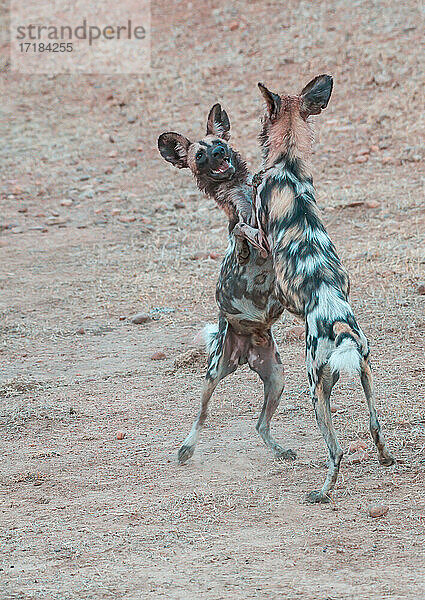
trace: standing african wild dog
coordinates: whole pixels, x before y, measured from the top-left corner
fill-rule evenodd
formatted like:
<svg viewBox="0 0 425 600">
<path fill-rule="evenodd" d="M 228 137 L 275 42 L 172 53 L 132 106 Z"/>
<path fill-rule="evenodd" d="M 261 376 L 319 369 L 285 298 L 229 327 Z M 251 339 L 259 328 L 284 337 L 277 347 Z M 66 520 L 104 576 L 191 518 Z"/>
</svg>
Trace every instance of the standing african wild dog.
<svg viewBox="0 0 425 600">
<path fill-rule="evenodd" d="M 263 153 L 263 170 L 254 180 L 255 197 L 254 202 L 258 222 L 271 248 L 276 278 L 276 294 L 286 309 L 306 322 L 306 362 L 310 391 L 319 427 L 328 446 L 330 461 L 326 479 L 321 490 L 308 495 L 309 502 L 327 502 L 337 479 L 342 453 L 332 423 L 329 397 L 341 371 L 359 373 L 369 409 L 371 434 L 378 450 L 380 463 L 387 466 L 395 462 L 387 450 L 376 414 L 367 340 L 356 321 L 348 301 L 349 278 L 321 221 L 315 199 L 315 191 L 306 161 L 312 147 L 312 132 L 307 120 L 310 115 L 319 114 L 327 105 L 332 91 L 333 81 L 329 75 L 321 75 L 312 80 L 298 96 L 278 96 L 259 83 L 259 88 L 267 104 L 260 139 Z"/>
<path fill-rule="evenodd" d="M 222 264 L 216 291 L 216 297 L 219 308 L 218 328 L 208 326 L 205 331 L 209 356 L 207 372 L 203 387 L 200 410 L 189 434 L 178 452 L 179 463 L 183 463 L 192 456 L 198 439 L 200 430 L 206 419 L 209 401 L 219 381 L 237 369 L 238 365 L 247 363 L 260 377 L 264 384 L 264 404 L 256 428 L 266 445 L 280 458 L 296 458 L 293 451 L 284 449 L 270 436 L 270 422 L 278 406 L 284 385 L 283 368 L 271 329 L 284 310 L 275 293 L 275 277 L 270 256 L 264 256 L 260 247 L 253 248 L 231 235 L 227 251 Z M 198 142 L 193 143 L 178 133 L 164 133 L 159 137 L 158 146 L 163 158 L 178 168 L 188 167 L 192 172 L 199 188 L 215 200 L 229 218 L 229 234 L 237 223 L 249 223 L 252 211 L 250 178 L 245 162 L 227 143 L 230 136 L 230 123 L 226 113 L 217 103 L 210 111 L 207 124 L 207 135 Z"/>
</svg>

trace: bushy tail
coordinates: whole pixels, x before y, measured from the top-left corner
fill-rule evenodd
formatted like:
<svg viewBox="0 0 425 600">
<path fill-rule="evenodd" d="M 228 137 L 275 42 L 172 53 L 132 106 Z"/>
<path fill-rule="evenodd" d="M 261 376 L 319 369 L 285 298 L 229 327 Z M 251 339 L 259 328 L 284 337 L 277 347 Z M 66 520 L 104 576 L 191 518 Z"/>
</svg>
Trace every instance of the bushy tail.
<svg viewBox="0 0 425 600">
<path fill-rule="evenodd" d="M 359 374 L 361 370 L 361 362 L 363 358 L 361 351 L 361 344 L 358 335 L 354 333 L 350 326 L 346 323 L 339 321 L 334 324 L 333 329 L 335 336 L 335 348 L 330 357 L 328 362 L 332 372 L 339 373 L 344 372 L 351 375 Z"/>
<path fill-rule="evenodd" d="M 219 332 L 219 328 L 217 324 L 206 324 L 199 334 L 197 334 L 196 339 L 197 341 L 200 337 L 204 343 L 206 348 L 207 353 L 210 353 L 213 345 L 217 338 Z"/>
</svg>

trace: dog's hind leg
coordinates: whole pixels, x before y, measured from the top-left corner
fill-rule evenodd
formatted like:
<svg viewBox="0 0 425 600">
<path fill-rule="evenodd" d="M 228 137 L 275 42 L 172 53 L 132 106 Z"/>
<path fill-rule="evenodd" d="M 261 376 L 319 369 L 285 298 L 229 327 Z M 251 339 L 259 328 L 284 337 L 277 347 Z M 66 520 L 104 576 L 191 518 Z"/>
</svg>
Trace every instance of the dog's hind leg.
<svg viewBox="0 0 425 600">
<path fill-rule="evenodd" d="M 361 367 L 361 381 L 368 405 L 370 418 L 370 429 L 372 437 L 378 451 L 380 464 L 386 466 L 392 466 L 396 461 L 386 447 L 385 441 L 381 433 L 381 428 L 377 416 L 375 405 L 375 400 L 373 388 L 371 368 L 365 359 Z"/>
<path fill-rule="evenodd" d="M 256 425 L 256 429 L 266 445 L 271 449 L 277 459 L 296 459 L 296 453 L 290 449 L 285 449 L 276 442 L 270 433 L 270 422 L 279 405 L 280 400 L 284 387 L 284 371 L 277 348 L 270 332 L 270 336 L 267 345 L 251 345 L 248 354 L 248 363 L 251 369 L 255 371 L 263 381 L 264 387 L 264 402 L 260 416 Z"/>
<path fill-rule="evenodd" d="M 327 445 L 329 453 L 329 459 L 327 476 L 321 490 L 310 492 L 307 496 L 307 501 L 311 503 L 327 503 L 331 501 L 329 496 L 333 489 L 337 480 L 340 464 L 343 454 L 342 450 L 338 442 L 335 431 L 333 426 L 330 408 L 330 397 L 332 389 L 339 377 L 338 374 L 332 374 L 327 364 L 318 369 L 314 367 L 314 362 L 309 359 L 309 353 L 307 353 L 307 369 L 309 377 L 310 389 L 318 426 L 321 431 Z"/>
<path fill-rule="evenodd" d="M 196 444 L 199 438 L 200 431 L 206 419 L 208 412 L 208 405 L 214 391 L 220 380 L 236 370 L 238 364 L 240 353 L 238 348 L 234 348 L 234 338 L 227 322 L 221 319 L 219 323 L 219 330 L 215 335 L 209 350 L 208 367 L 203 386 L 200 409 L 189 434 L 178 451 L 178 460 L 181 465 L 193 455 Z"/>
</svg>

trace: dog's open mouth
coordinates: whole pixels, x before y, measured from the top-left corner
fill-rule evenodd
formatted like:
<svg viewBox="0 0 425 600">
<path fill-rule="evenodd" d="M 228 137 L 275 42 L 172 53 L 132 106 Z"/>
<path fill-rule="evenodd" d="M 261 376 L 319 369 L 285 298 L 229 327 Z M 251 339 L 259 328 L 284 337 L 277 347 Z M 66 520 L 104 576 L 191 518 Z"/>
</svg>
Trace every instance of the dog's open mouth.
<svg viewBox="0 0 425 600">
<path fill-rule="evenodd" d="M 225 175 L 229 175 L 233 174 L 234 170 L 234 169 L 230 162 L 228 158 L 224 158 L 220 163 L 215 169 L 211 169 L 211 175 L 214 176 L 218 177 L 222 177 Z"/>
<path fill-rule="evenodd" d="M 224 173 L 229 169 L 230 165 L 228 161 L 228 159 L 224 158 L 226 159 L 223 159 L 217 169 L 211 169 L 211 172 L 215 174 L 220 174 Z"/>
</svg>

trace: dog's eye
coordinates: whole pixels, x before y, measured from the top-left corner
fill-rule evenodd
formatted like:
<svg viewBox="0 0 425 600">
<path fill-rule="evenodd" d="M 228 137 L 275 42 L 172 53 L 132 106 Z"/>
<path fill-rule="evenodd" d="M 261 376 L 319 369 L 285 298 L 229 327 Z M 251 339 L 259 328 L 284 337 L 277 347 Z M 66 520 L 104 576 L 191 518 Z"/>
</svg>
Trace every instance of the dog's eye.
<svg viewBox="0 0 425 600">
<path fill-rule="evenodd" d="M 202 151 L 198 151 L 195 157 L 197 162 L 201 162 L 202 161 L 204 157 L 204 153 Z"/>
</svg>

